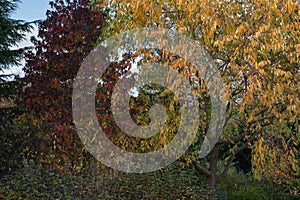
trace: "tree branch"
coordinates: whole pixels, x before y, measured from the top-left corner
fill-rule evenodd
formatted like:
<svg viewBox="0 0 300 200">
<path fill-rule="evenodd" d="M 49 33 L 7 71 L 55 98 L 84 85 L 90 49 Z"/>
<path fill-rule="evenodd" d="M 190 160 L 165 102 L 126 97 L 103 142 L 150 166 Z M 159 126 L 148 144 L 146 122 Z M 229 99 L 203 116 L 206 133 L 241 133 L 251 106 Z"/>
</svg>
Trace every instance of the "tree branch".
<svg viewBox="0 0 300 200">
<path fill-rule="evenodd" d="M 218 144 L 232 144 L 241 140 L 247 135 L 249 135 L 249 133 L 247 132 L 245 132 L 239 135 L 235 136 L 234 136 L 230 138 L 222 140 L 223 141 L 218 141 L 217 145 Z"/>
<path fill-rule="evenodd" d="M 270 115 L 268 116 L 262 117 L 256 120 L 249 122 L 249 125 L 251 125 L 258 122 L 268 119 L 272 119 L 276 116 L 274 115 Z"/>
<path fill-rule="evenodd" d="M 216 177 L 217 182 L 219 180 L 226 175 L 236 155 L 242 151 L 247 148 L 247 144 L 250 142 L 251 142 L 256 138 L 254 137 L 258 134 L 256 134 L 254 135 L 246 141 L 243 145 L 236 149 L 234 153 L 230 156 L 230 158 L 227 163 L 224 169 L 220 175 Z"/>
<path fill-rule="evenodd" d="M 202 173 L 207 177 L 211 176 L 211 172 L 204 167 L 199 164 L 198 162 L 194 161 L 193 160 L 193 164 L 197 170 L 198 170 Z"/>
</svg>

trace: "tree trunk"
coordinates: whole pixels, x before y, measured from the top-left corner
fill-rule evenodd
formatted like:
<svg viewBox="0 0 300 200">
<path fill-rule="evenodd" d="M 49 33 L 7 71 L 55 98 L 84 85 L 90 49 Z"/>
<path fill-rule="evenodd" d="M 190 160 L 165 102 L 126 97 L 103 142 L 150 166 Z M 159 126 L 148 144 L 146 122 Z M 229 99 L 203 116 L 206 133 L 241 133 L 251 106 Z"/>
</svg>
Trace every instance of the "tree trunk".
<svg viewBox="0 0 300 200">
<path fill-rule="evenodd" d="M 215 145 L 209 155 L 209 162 L 210 170 L 209 168 L 210 174 L 211 175 L 207 177 L 208 184 L 209 184 L 212 189 L 215 189 L 216 183 L 216 176 L 215 176 L 217 172 L 218 152 L 219 154 L 219 145 Z"/>
<path fill-rule="evenodd" d="M 207 181 L 209 185 L 211 188 L 211 189 L 215 189 L 216 183 L 215 178 L 215 174 L 211 174 L 208 178 L 207 176 Z"/>
<path fill-rule="evenodd" d="M 209 154 L 208 156 L 209 168 L 210 169 L 206 169 L 205 166 L 203 166 L 197 162 L 193 162 L 194 165 L 197 170 L 205 175 L 207 179 L 207 182 L 210 187 L 213 191 L 213 192 L 211 195 L 211 199 L 215 199 L 216 197 L 215 191 L 216 185 L 216 180 L 217 166 L 218 160 L 219 146 L 217 143 L 216 147 L 215 145 Z"/>
</svg>

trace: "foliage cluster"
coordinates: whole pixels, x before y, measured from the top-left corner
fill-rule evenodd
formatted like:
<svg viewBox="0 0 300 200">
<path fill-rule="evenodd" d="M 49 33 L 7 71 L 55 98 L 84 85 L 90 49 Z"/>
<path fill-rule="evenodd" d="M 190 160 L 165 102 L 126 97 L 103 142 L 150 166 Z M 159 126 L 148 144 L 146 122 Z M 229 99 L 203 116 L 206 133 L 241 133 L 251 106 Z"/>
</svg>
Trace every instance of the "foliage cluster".
<svg viewBox="0 0 300 200">
<path fill-rule="evenodd" d="M 113 175 L 108 168 L 104 168 L 100 171 L 76 173 L 73 172 L 62 174 L 57 173 L 56 171 L 46 170 L 33 163 L 28 163 L 27 167 L 20 171 L 16 171 L 1 178 L 0 187 L 0 198 L 11 199 L 154 199 L 209 199 L 212 193 L 202 180 L 193 175 L 193 171 L 183 169 L 176 167 L 165 173 L 156 172 L 145 174 L 130 174 L 120 173 Z"/>
<path fill-rule="evenodd" d="M 38 140 L 38 149 L 37 158 L 42 163 L 51 165 L 54 168 L 69 169 L 80 168 L 83 163 L 88 163 L 89 157 L 88 153 L 84 148 L 77 134 L 72 118 L 72 87 L 73 81 L 83 60 L 90 52 L 94 47 L 103 26 L 104 20 L 102 11 L 94 11 L 88 8 L 88 0 L 68 1 L 55 0 L 49 2 L 51 9 L 46 12 L 47 18 L 39 23 L 39 32 L 37 38 L 31 38 L 35 46 L 35 51 L 30 51 L 26 53 L 25 77 L 21 80 L 26 86 L 23 91 L 19 93 L 21 105 L 25 107 L 28 112 L 34 112 L 38 117 L 37 123 L 34 124 L 36 130 L 34 136 Z"/>
<path fill-rule="evenodd" d="M 235 168 L 231 168 L 228 174 L 222 179 L 218 185 L 218 189 L 224 193 L 219 193 L 225 196 L 229 200 L 234 200 L 238 199 L 245 200 L 282 200 L 299 199 L 300 196 L 288 194 L 286 186 L 273 182 L 270 178 L 263 177 L 261 181 L 254 180 L 252 174 L 245 174 L 242 172 L 238 172 Z"/>
<path fill-rule="evenodd" d="M 7 81 L 17 76 L 14 74 L 8 74 L 9 72 L 4 70 L 10 69 L 13 66 L 19 66 L 24 52 L 29 49 L 28 47 L 22 48 L 17 47 L 18 43 L 24 40 L 26 33 L 30 32 L 33 28 L 32 23 L 21 20 L 11 18 L 11 14 L 16 10 L 17 6 L 18 0 L 14 0 L 10 1 L 6 0 L 0 0 L 0 144 L 1 142 L 0 151 L 0 174 L 9 172 L 19 167 L 19 162 L 22 158 L 23 152 L 29 147 L 32 140 L 29 135 L 20 130 L 17 124 L 17 118 L 21 116 L 24 112 L 22 108 L 15 104 L 15 100 L 19 97 L 15 95 L 22 89 L 23 85 L 17 81 Z"/>
<path fill-rule="evenodd" d="M 294 178 L 298 178 L 299 168 L 299 107 L 300 103 L 299 92 L 299 41 L 300 36 L 299 21 L 300 12 L 299 3 L 294 0 L 249 1 L 195 0 L 191 1 L 179 0 L 144 0 L 137 2 L 131 0 L 99 1 L 93 5 L 110 13 L 107 25 L 104 29 L 104 35 L 109 36 L 131 29 L 144 27 L 157 28 L 163 28 L 185 34 L 201 44 L 211 56 L 227 87 L 227 93 L 228 99 L 226 124 L 222 136 L 208 157 L 209 164 L 203 164 L 203 160 L 197 159 L 197 156 L 190 156 L 198 170 L 206 175 L 210 183 L 214 185 L 216 179 L 222 178 L 226 173 L 235 157 L 246 148 L 251 148 L 252 152 L 251 159 L 253 176 L 258 180 L 264 175 L 272 176 L 278 178 L 278 173 L 285 177 L 290 176 Z M 174 62 L 175 55 L 171 53 L 167 56 L 160 55 L 166 66 L 175 70 L 182 71 L 190 82 L 193 76 L 194 82 L 201 80 L 201 75 L 187 62 Z M 223 146 L 229 146 L 229 156 L 225 158 L 228 163 L 218 178 L 214 176 L 219 173 L 215 169 L 219 158 L 219 149 Z M 205 133 L 210 120 L 204 120 L 199 129 L 199 139 Z M 208 90 L 198 85 L 195 91 L 203 94 Z"/>
<path fill-rule="evenodd" d="M 205 182 L 204 177 L 199 175 L 193 168 L 181 168 L 178 162 L 170 166 L 164 171 L 141 174 L 130 174 L 113 171 L 103 166 L 99 166 L 96 170 L 78 173 L 70 172 L 62 174 L 52 170 L 48 170 L 33 162 L 25 163 L 25 167 L 1 178 L 0 187 L 0 198 L 11 199 L 149 199 L 153 200 L 162 199 L 207 199 L 234 200 L 238 199 L 245 200 L 286 200 L 299 199 L 298 195 L 290 195 L 284 192 L 285 188 L 265 178 L 260 181 L 254 180 L 251 175 L 238 172 L 233 168 L 229 169 L 229 174 L 218 184 L 215 194 L 215 198 L 212 196 L 214 193 Z"/>
<path fill-rule="evenodd" d="M 0 108 L 0 143 L 0 171 L 13 173 L 1 177 L 0 186 L 0 198 L 13 199 L 159 199 L 208 199 L 215 194 L 215 190 L 210 190 L 203 179 L 207 179 L 211 187 L 218 187 L 217 193 L 220 199 L 289 199 L 283 192 L 299 194 L 299 177 L 300 109 L 299 75 L 300 38 L 299 5 L 293 0 L 248 1 L 194 0 L 190 1 L 160 0 L 142 0 L 137 2 L 132 0 L 99 1 L 79 0 L 50 0 L 51 9 L 47 13 L 47 19 L 39 23 L 39 37 L 31 39 L 35 46 L 35 51 L 29 51 L 26 55 L 25 77 L 20 80 L 22 84 L 12 82 L 8 84 L 0 75 L 0 98 L 11 98 L 14 102 L 13 107 Z M 222 136 L 207 158 L 199 159 L 198 155 L 201 142 L 209 123 L 209 93 L 199 74 L 190 64 L 170 52 L 145 49 L 123 55 L 123 60 L 118 63 L 113 63 L 103 76 L 97 88 L 96 101 L 99 123 L 106 132 L 109 139 L 124 149 L 140 152 L 162 148 L 174 134 L 179 123 L 178 106 L 172 93 L 164 88 L 151 85 L 140 87 L 139 96 L 131 99 L 131 116 L 138 125 L 146 125 L 150 122 L 149 111 L 154 102 L 165 104 L 167 111 L 174 110 L 169 116 L 168 123 L 173 130 L 165 129 L 147 142 L 134 140 L 119 130 L 115 123 L 111 122 L 110 100 L 115 84 L 130 68 L 135 57 L 144 56 L 144 60 L 136 64 L 139 65 L 156 63 L 182 72 L 187 80 L 194 84 L 202 103 L 203 118 L 199 126 L 198 139 L 178 163 L 171 166 L 164 172 L 156 172 L 145 174 L 130 174 L 118 173 L 104 167 L 93 167 L 93 159 L 83 146 L 77 134 L 72 118 L 71 102 L 73 83 L 81 63 L 96 45 L 98 40 L 122 31 L 146 26 L 157 28 L 162 27 L 185 34 L 200 43 L 209 53 L 227 85 L 228 94 L 226 124 Z M 11 47 L 21 40 L 30 28 L 28 23 L 8 18 L 10 11 L 16 7 L 5 0 L 0 0 L 0 71 L 18 63 L 24 49 L 10 50 Z M 242 162 L 243 156 L 251 164 L 252 176 L 231 171 L 231 166 L 238 160 Z M 34 163 L 20 163 L 24 158 L 35 159 Z M 148 95 L 147 90 L 156 90 L 160 95 Z M 24 165 L 24 170 L 16 170 L 16 167 Z M 247 149 L 247 156 L 240 155 Z M 249 170 L 249 163 L 244 169 Z"/>
</svg>

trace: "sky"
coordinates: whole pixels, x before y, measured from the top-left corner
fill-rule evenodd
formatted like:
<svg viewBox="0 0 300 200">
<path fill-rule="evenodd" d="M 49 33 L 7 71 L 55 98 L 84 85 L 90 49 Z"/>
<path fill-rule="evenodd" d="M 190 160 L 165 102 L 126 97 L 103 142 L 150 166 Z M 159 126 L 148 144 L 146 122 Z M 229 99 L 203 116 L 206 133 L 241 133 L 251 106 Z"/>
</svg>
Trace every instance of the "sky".
<svg viewBox="0 0 300 200">
<path fill-rule="evenodd" d="M 46 17 L 46 10 L 50 8 L 49 4 L 49 0 L 20 0 L 22 1 L 18 4 L 18 8 L 15 13 L 13 13 L 11 17 L 13 18 L 20 19 L 27 21 L 32 21 L 40 19 L 45 19 Z"/>
<path fill-rule="evenodd" d="M 42 19 L 46 19 L 46 11 L 50 8 L 49 4 L 49 0 L 21 0 L 21 1 L 18 5 L 18 7 L 15 12 L 11 14 L 11 18 L 23 20 L 28 22 Z M 30 39 L 32 36 L 37 36 L 37 31 L 38 33 L 37 27 L 35 27 L 34 30 L 26 35 L 26 40 L 25 40 L 18 45 L 18 47 L 31 46 L 32 46 L 32 42 L 31 44 Z M 22 76 L 24 75 L 22 71 L 22 70 L 22 66 L 17 67 L 12 67 L 8 70 L 5 70 L 4 74 L 16 74 Z"/>
</svg>

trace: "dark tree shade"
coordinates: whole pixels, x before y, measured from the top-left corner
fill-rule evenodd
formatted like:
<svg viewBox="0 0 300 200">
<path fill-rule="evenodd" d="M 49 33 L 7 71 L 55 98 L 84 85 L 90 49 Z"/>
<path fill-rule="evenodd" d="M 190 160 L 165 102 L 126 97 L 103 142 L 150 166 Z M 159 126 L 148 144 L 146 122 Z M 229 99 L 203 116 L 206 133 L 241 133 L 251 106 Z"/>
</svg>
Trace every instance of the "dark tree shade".
<svg viewBox="0 0 300 200">
<path fill-rule="evenodd" d="M 17 46 L 19 42 L 25 39 L 25 34 L 29 32 L 32 28 L 31 22 L 23 22 L 25 21 L 10 18 L 10 14 L 16 10 L 17 6 L 18 0 L 10 0 L 12 1 L 4 0 L 0 0 L 0 72 L 8 68 L 13 65 L 20 65 L 20 61 L 26 48 L 19 48 L 12 50 L 12 47 Z"/>
<path fill-rule="evenodd" d="M 15 0 L 0 0 L 0 75 L 0 146 L 0 174 L 5 173 L 19 167 L 22 157 L 21 155 L 26 145 L 25 139 L 26 135 L 18 130 L 14 126 L 14 120 L 22 114 L 22 110 L 15 104 L 17 90 L 21 89 L 22 85 L 17 81 L 7 81 L 12 75 L 1 74 L 4 69 L 8 69 L 12 66 L 19 66 L 24 52 L 27 48 L 17 48 L 17 46 L 21 41 L 25 39 L 25 34 L 29 32 L 33 28 L 31 23 L 20 20 L 12 19 L 10 16 L 15 10 L 19 1 Z"/>
</svg>

